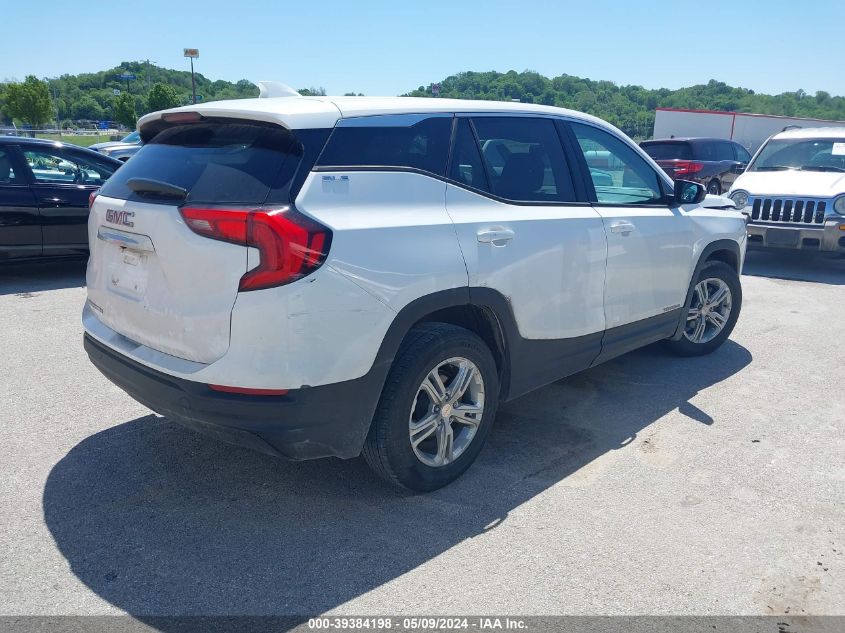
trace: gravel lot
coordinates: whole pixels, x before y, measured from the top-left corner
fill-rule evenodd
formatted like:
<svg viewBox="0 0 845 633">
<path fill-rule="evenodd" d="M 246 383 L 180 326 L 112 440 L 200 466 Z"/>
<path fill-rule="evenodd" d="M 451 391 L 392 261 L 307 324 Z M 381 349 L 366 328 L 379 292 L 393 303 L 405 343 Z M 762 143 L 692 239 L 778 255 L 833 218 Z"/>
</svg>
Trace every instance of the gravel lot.
<svg viewBox="0 0 845 633">
<path fill-rule="evenodd" d="M 732 340 L 711 357 L 678 360 L 654 345 L 504 405 L 480 461 L 456 484 L 428 496 L 403 495 L 381 484 L 360 460 L 287 463 L 198 436 L 155 415 L 111 385 L 88 362 L 82 348 L 83 263 L 0 267 L 0 348 L 3 352 L 0 396 L 0 615 L 129 613 L 136 616 L 183 614 L 311 614 L 329 611 L 352 614 L 845 614 L 845 320 L 845 260 L 750 252 L 744 278 L 745 306 Z"/>
</svg>

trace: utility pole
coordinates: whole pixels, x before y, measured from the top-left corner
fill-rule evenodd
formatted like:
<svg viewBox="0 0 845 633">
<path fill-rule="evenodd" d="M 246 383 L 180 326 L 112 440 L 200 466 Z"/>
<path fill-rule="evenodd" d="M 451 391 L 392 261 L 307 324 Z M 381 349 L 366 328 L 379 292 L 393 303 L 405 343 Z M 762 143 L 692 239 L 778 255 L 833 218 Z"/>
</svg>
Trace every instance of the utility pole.
<svg viewBox="0 0 845 633">
<path fill-rule="evenodd" d="M 151 82 L 150 67 L 151 63 L 155 65 L 156 62 L 146 59 L 145 61 L 147 68 L 147 82 L 148 94 L 151 88 Z"/>
<path fill-rule="evenodd" d="M 192 103 L 195 105 L 197 102 L 195 79 L 193 60 L 199 57 L 199 53 L 198 49 L 194 49 L 184 48 L 184 57 L 190 58 L 191 70 L 192 92 Z"/>
</svg>

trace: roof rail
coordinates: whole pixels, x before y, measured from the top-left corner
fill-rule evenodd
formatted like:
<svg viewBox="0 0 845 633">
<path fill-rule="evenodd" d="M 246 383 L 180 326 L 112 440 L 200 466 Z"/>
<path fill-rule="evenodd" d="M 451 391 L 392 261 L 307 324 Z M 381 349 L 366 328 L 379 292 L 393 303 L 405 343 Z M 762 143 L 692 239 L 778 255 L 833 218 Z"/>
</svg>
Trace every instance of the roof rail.
<svg viewBox="0 0 845 633">
<path fill-rule="evenodd" d="M 259 88 L 259 98 L 267 98 L 301 96 L 298 92 L 289 86 L 280 82 L 270 81 L 259 81 L 257 84 Z"/>
</svg>

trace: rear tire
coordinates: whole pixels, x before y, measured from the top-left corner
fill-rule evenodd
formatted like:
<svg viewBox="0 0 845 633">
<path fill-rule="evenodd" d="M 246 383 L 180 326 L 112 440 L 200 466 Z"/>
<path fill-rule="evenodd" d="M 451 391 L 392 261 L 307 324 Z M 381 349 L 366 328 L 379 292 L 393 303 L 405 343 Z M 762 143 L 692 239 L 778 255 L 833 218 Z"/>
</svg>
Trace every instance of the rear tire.
<svg viewBox="0 0 845 633">
<path fill-rule="evenodd" d="M 448 484 L 460 476 L 477 457 L 491 428 L 498 404 L 499 378 L 493 354 L 478 336 L 466 329 L 443 323 L 431 323 L 414 327 L 405 338 L 389 373 L 362 453 L 369 466 L 381 477 L 394 485 L 417 491 L 432 491 Z"/>
<path fill-rule="evenodd" d="M 721 261 L 711 261 L 704 264 L 691 284 L 691 298 L 685 314 L 684 330 L 679 340 L 671 340 L 666 343 L 672 351 L 681 356 L 698 356 L 710 353 L 722 345 L 732 332 L 740 313 L 742 302 L 742 291 L 739 277 L 734 269 Z"/>
<path fill-rule="evenodd" d="M 712 179 L 708 185 L 707 190 L 707 194 L 717 195 L 721 195 L 722 189 L 720 182 L 716 179 Z"/>
</svg>

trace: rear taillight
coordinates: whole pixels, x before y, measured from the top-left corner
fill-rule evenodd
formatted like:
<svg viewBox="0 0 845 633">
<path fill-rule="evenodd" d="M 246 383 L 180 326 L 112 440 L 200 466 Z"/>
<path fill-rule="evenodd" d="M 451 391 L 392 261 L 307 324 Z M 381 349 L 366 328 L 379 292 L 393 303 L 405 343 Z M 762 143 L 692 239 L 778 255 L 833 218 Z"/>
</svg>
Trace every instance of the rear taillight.
<svg viewBox="0 0 845 633">
<path fill-rule="evenodd" d="M 291 208 L 268 210 L 255 210 L 185 207 L 179 210 L 188 227 L 197 234 L 214 239 L 258 248 L 260 256 L 260 264 L 246 273 L 240 280 L 239 291 L 257 290 L 288 284 L 309 274 L 321 266 L 328 254 L 332 234 L 329 229 Z"/>
<path fill-rule="evenodd" d="M 94 190 L 89 194 L 88 203 L 89 209 L 91 209 L 99 192 L 99 190 Z"/>
<path fill-rule="evenodd" d="M 173 112 L 162 114 L 162 120 L 168 123 L 178 124 L 179 123 L 190 123 L 202 121 L 204 118 L 200 113 L 188 111 L 189 112 Z"/>
<path fill-rule="evenodd" d="M 673 164 L 674 171 L 674 175 L 686 175 L 698 173 L 703 170 L 705 164 L 695 161 L 679 161 Z"/>
</svg>

